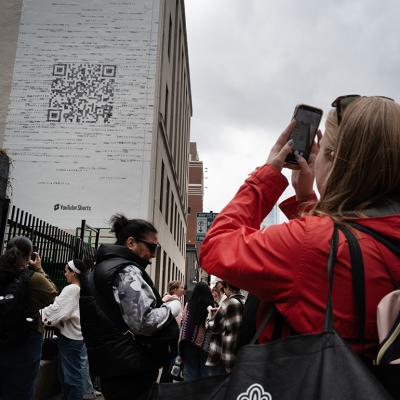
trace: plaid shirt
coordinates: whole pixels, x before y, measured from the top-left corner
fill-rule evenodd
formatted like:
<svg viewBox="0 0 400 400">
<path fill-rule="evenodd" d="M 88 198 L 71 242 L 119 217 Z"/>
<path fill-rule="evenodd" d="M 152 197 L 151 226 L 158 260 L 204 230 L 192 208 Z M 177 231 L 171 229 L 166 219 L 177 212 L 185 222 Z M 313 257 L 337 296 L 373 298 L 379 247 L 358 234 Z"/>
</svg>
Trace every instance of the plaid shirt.
<svg viewBox="0 0 400 400">
<path fill-rule="evenodd" d="M 228 373 L 230 372 L 233 366 L 236 355 L 237 341 L 239 330 L 242 321 L 244 305 L 244 296 L 238 293 L 232 295 L 224 301 L 216 313 L 213 319 L 208 322 L 207 330 L 211 332 L 211 336 L 207 361 L 206 365 L 211 366 L 222 365 Z"/>
</svg>

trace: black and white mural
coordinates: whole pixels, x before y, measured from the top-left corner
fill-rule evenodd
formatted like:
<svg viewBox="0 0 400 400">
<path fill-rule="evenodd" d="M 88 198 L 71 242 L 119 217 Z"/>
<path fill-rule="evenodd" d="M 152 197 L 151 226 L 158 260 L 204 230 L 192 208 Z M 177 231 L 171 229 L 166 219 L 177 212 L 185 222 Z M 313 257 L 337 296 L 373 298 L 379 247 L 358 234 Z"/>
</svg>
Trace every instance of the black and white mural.
<svg viewBox="0 0 400 400">
<path fill-rule="evenodd" d="M 24 0 L 4 144 L 13 161 L 12 167 L 11 196 L 14 204 L 63 228 L 75 228 L 83 217 L 94 226 L 106 226 L 106 221 L 114 212 L 122 212 L 132 217 L 148 217 L 150 163 L 154 112 L 159 10 L 159 0 Z"/>
</svg>

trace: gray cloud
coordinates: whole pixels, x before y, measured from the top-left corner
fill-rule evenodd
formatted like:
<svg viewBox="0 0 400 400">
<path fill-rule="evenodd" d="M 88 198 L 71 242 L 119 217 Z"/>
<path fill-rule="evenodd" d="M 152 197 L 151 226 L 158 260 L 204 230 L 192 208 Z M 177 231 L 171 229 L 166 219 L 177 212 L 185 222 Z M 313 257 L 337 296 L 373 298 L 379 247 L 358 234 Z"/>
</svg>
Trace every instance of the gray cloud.
<svg viewBox="0 0 400 400">
<path fill-rule="evenodd" d="M 333 99 L 342 94 L 357 93 L 369 95 L 380 94 L 392 97 L 398 97 L 400 82 L 397 76 L 400 69 L 400 28 L 398 22 L 400 4 L 395 0 L 380 2 L 369 0 L 346 1 L 284 0 L 277 2 L 262 0 L 186 0 L 186 13 L 193 102 L 192 140 L 197 141 L 200 155 L 209 170 L 205 202 L 207 208 L 220 209 L 238 188 L 242 180 L 259 163 L 264 162 L 273 141 L 290 119 L 295 105 L 302 102 L 320 107 L 327 112 Z"/>
</svg>

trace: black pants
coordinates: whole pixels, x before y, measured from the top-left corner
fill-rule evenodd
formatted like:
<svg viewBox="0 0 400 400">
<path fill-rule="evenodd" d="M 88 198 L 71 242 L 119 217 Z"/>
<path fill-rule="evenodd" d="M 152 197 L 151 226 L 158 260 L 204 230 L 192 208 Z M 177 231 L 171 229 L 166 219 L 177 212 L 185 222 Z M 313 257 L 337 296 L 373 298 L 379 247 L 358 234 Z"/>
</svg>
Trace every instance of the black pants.
<svg viewBox="0 0 400 400">
<path fill-rule="evenodd" d="M 160 379 L 160 383 L 172 383 L 175 378 L 175 377 L 170 374 L 171 366 L 175 359 L 178 355 L 178 342 L 170 344 L 170 356 L 166 361 L 163 366 L 162 373 Z"/>
<path fill-rule="evenodd" d="M 153 383 L 157 380 L 158 374 L 158 370 L 153 370 L 155 371 L 144 373 L 136 373 L 131 375 L 127 375 L 115 377 L 100 377 L 102 394 L 106 400 L 144 400 Z"/>
</svg>

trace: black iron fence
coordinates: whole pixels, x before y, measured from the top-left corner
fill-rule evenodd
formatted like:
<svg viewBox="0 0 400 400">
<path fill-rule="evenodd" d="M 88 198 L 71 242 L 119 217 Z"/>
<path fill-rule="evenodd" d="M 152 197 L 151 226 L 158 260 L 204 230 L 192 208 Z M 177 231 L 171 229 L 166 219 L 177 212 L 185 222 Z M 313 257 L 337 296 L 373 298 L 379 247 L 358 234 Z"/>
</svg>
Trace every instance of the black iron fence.
<svg viewBox="0 0 400 400">
<path fill-rule="evenodd" d="M 81 231 L 83 232 L 88 229 L 95 232 L 96 239 L 92 243 L 88 243 L 76 236 L 66 231 L 52 225 L 14 206 L 10 207 L 9 199 L 0 199 L 0 228 L 1 252 L 3 252 L 9 240 L 16 235 L 23 235 L 29 237 L 42 258 L 42 265 L 45 271 L 51 278 L 60 290 L 66 285 L 64 274 L 64 268 L 67 261 L 73 258 L 81 258 L 90 268 L 93 264 L 95 252 L 98 245 L 99 230 L 86 226 L 86 222 L 82 220 Z"/>
</svg>

